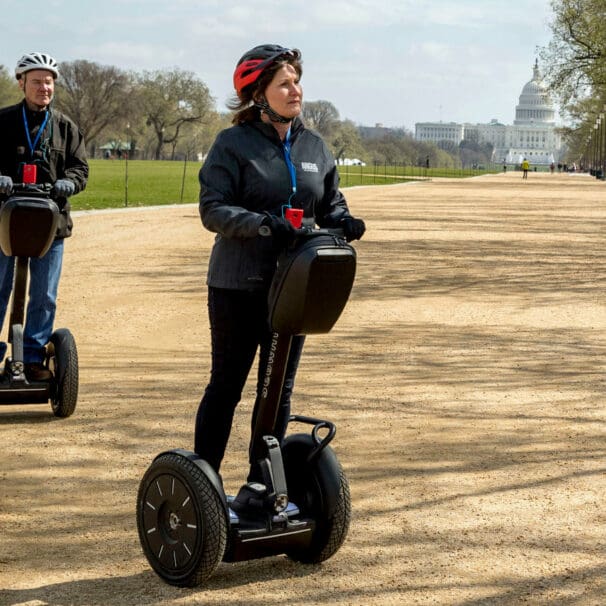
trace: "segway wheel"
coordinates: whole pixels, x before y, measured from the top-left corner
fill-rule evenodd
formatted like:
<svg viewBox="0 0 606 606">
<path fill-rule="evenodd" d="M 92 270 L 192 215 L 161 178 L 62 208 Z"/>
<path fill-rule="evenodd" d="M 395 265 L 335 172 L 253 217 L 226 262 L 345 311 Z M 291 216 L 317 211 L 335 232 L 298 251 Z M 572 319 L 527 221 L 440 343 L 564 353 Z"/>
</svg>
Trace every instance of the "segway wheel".
<svg viewBox="0 0 606 606">
<path fill-rule="evenodd" d="M 74 337 L 68 329 L 59 329 L 51 335 L 50 342 L 47 347 L 47 364 L 53 375 L 53 387 L 51 391 L 51 404 L 53 412 L 57 417 L 69 417 L 75 410 L 77 402 L 79 381 L 78 368 L 78 355 Z"/>
<path fill-rule="evenodd" d="M 311 542 L 308 547 L 287 551 L 288 557 L 301 563 L 318 563 L 326 560 L 335 554 L 344 542 L 348 532 L 351 515 L 351 503 L 349 485 L 345 474 L 332 449 L 328 446 L 312 461 L 308 463 L 308 456 L 316 446 L 310 435 L 296 434 L 286 439 L 283 446 L 283 455 L 288 489 L 289 499 L 298 506 L 303 516 L 312 518 L 315 522 L 315 528 Z"/>
<path fill-rule="evenodd" d="M 227 523 L 223 505 L 219 496 L 204 473 L 190 460 L 176 453 L 167 453 L 158 457 L 147 470 L 140 484 L 137 502 L 137 522 L 140 541 L 145 555 L 152 568 L 163 580 L 172 585 L 193 587 L 199 585 L 211 576 L 223 558 L 227 540 Z"/>
</svg>

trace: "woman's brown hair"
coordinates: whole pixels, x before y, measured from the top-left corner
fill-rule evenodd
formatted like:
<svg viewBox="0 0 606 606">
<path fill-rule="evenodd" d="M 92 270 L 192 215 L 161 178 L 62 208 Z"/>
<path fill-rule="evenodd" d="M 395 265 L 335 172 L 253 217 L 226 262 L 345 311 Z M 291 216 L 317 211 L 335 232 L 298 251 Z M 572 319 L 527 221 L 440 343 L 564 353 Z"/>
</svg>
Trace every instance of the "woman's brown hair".
<svg viewBox="0 0 606 606">
<path fill-rule="evenodd" d="M 263 95 L 264 91 L 272 80 L 278 70 L 285 64 L 290 64 L 296 71 L 300 80 L 302 73 L 302 62 L 297 58 L 290 58 L 275 62 L 265 69 L 259 78 L 252 84 L 243 88 L 239 96 L 234 94 L 233 99 L 227 103 L 227 108 L 235 112 L 232 120 L 232 124 L 237 124 L 259 120 L 261 111 L 254 103 L 259 94 Z"/>
</svg>

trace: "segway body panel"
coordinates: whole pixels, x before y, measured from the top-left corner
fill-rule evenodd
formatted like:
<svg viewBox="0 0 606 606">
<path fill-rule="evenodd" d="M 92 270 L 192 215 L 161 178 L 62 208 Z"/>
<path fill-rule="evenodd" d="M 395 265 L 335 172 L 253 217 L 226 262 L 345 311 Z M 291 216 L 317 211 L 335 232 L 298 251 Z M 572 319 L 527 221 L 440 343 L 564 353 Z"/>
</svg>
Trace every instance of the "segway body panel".
<svg viewBox="0 0 606 606">
<path fill-rule="evenodd" d="M 22 195 L 11 197 L 4 203 L 0 212 L 0 247 L 5 255 L 17 257 L 42 257 L 47 252 L 55 238 L 59 216 L 59 209 L 55 202 L 48 198 L 39 198 Z"/>
<path fill-rule="evenodd" d="M 313 231 L 307 236 L 302 238 L 300 244 L 293 249 L 289 249 L 280 255 L 269 295 L 269 321 L 273 330 L 282 335 L 297 335 L 326 333 L 330 331 L 340 316 L 349 297 L 354 282 L 356 267 L 356 256 L 355 249 L 341 238 L 328 234 L 315 235 Z"/>
<path fill-rule="evenodd" d="M 48 191 L 37 185 L 27 185 L 24 189 L 8 198 L 0 208 L 0 248 L 5 255 L 15 258 L 15 276 L 10 319 L 9 338 L 12 348 L 12 356 L 7 359 L 3 373 L 0 378 L 0 404 L 38 404 L 50 401 L 55 416 L 66 417 L 73 413 L 76 405 L 78 386 L 78 365 L 76 344 L 68 329 L 60 329 L 54 332 L 47 347 L 45 364 L 54 375 L 50 381 L 30 381 L 25 377 L 23 357 L 23 329 L 26 300 L 26 289 L 29 267 L 29 258 L 41 258 L 47 253 L 55 238 L 60 214 L 57 204 L 48 197 Z"/>
</svg>

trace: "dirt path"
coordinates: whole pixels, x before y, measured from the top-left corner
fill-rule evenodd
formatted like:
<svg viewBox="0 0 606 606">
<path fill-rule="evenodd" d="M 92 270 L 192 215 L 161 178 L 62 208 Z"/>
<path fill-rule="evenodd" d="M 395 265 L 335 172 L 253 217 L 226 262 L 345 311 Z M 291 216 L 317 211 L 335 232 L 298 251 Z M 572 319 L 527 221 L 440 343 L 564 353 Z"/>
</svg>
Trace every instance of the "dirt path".
<svg viewBox="0 0 606 606">
<path fill-rule="evenodd" d="M 359 273 L 350 302 L 332 334 L 309 337 L 296 388 L 295 411 L 334 419 L 338 427 L 335 448 L 349 477 L 354 513 L 348 540 L 336 556 L 321 566 L 299 566 L 282 557 L 221 566 L 205 587 L 183 590 L 166 585 L 149 569 L 138 542 L 134 512 L 138 483 L 155 453 L 175 447 L 191 448 L 194 414 L 208 376 L 209 350 L 204 277 L 212 236 L 201 228 L 195 206 L 77 215 L 74 237 L 67 244 L 57 326 L 68 326 L 76 337 L 80 354 L 81 393 L 74 417 L 56 421 L 48 406 L 0 406 L 0 604 L 33 606 L 241 604 L 245 605 L 376 604 L 603 604 L 606 593 L 606 446 L 604 394 L 606 303 L 606 185 L 586 176 L 531 174 L 526 183 L 516 174 L 346 191 L 352 210 L 367 220 L 368 234 L 358 245 Z M 237 416 L 224 472 L 226 487 L 233 492 L 243 480 L 252 392 L 251 383 Z"/>
</svg>

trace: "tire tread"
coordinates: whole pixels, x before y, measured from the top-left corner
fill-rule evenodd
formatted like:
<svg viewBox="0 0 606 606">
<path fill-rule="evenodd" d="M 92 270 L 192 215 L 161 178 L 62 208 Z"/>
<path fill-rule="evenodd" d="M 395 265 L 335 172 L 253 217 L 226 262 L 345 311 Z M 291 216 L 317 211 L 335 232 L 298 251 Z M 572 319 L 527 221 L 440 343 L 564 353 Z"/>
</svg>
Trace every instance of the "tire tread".
<svg viewBox="0 0 606 606">
<path fill-rule="evenodd" d="M 166 453 L 153 462 L 141 481 L 137 501 L 137 525 L 142 548 L 151 566 L 161 578 L 172 585 L 184 587 L 195 587 L 207 580 L 215 571 L 222 559 L 227 541 L 227 525 L 222 504 L 219 497 L 208 479 L 199 467 L 183 456 L 173 453 Z M 143 501 L 148 486 L 160 473 L 161 469 L 175 473 L 191 490 L 199 499 L 198 505 L 202 512 L 203 520 L 203 528 L 202 549 L 192 567 L 182 576 L 168 575 L 148 548 L 145 538 L 145 530 L 142 519 Z"/>
</svg>

